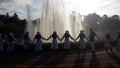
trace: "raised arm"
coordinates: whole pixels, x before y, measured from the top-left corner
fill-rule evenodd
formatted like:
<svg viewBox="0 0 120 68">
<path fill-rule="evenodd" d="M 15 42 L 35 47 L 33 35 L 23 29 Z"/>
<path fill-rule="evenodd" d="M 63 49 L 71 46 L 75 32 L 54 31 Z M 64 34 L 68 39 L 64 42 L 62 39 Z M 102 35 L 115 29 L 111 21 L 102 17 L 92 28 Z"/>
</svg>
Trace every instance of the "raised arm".
<svg viewBox="0 0 120 68">
<path fill-rule="evenodd" d="M 85 38 L 88 42 L 89 40 L 86 36 L 85 34 Z"/>
<path fill-rule="evenodd" d="M 36 36 L 35 36 L 32 42 L 34 42 L 36 38 Z"/>
<path fill-rule="evenodd" d="M 15 37 L 13 34 L 13 37 L 14 41 L 18 41 Z"/>
<path fill-rule="evenodd" d="M 96 34 L 95 32 L 95 34 L 96 38 L 99 39 L 99 38 Z"/>
<path fill-rule="evenodd" d="M 80 35 L 79 34 L 75 40 L 79 39 Z"/>
<path fill-rule="evenodd" d="M 70 38 L 75 41 L 75 40 L 70 34 Z"/>
<path fill-rule="evenodd" d="M 29 37 L 29 41 L 32 42 L 32 41 Z"/>
<path fill-rule="evenodd" d="M 60 42 L 61 40 L 57 34 L 57 37 Z"/>
<path fill-rule="evenodd" d="M 52 36 L 51 34 L 46 40 L 49 40 Z"/>
<path fill-rule="evenodd" d="M 42 36 L 40 37 L 44 40 L 48 40 Z"/>
<path fill-rule="evenodd" d="M 65 33 L 61 39 L 61 41 L 64 39 L 65 35 Z"/>
</svg>

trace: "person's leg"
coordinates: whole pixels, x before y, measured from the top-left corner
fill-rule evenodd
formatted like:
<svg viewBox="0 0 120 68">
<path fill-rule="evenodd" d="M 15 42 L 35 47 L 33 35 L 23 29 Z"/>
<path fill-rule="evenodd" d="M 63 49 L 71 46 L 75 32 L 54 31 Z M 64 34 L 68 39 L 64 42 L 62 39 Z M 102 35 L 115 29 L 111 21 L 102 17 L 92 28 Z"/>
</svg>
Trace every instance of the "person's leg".
<svg viewBox="0 0 120 68">
<path fill-rule="evenodd" d="M 111 52 L 113 52 L 112 47 L 110 47 Z"/>
<path fill-rule="evenodd" d="M 96 52 L 95 51 L 95 45 L 94 41 L 91 41 L 91 45 L 92 53 Z"/>
<path fill-rule="evenodd" d="M 108 52 L 108 48 L 106 46 L 105 50 L 106 48 L 106 52 Z"/>
<path fill-rule="evenodd" d="M 86 49 L 83 49 L 84 56 L 86 53 Z"/>
<path fill-rule="evenodd" d="M 108 44 L 108 48 L 109 48 L 111 52 L 113 52 L 111 43 L 110 42 L 109 40 Z"/>
<path fill-rule="evenodd" d="M 79 54 L 81 54 L 82 50 L 80 47 Z"/>
<path fill-rule="evenodd" d="M 120 38 L 117 43 L 117 49 L 120 50 Z"/>
</svg>

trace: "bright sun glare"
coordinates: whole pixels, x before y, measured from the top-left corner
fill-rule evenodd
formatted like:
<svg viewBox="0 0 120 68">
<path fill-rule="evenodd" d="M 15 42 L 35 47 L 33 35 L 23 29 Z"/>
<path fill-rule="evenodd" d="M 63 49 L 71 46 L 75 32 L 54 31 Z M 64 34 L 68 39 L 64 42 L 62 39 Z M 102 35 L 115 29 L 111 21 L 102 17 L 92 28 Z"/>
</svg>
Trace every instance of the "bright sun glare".
<svg viewBox="0 0 120 68">
<path fill-rule="evenodd" d="M 72 10 L 70 11 L 74 10 L 81 13 L 82 14 L 86 14 L 95 12 L 100 10 L 99 7 L 103 6 L 109 3 L 110 2 L 108 2 L 104 0 L 64 0 L 66 1 L 68 10 Z"/>
</svg>

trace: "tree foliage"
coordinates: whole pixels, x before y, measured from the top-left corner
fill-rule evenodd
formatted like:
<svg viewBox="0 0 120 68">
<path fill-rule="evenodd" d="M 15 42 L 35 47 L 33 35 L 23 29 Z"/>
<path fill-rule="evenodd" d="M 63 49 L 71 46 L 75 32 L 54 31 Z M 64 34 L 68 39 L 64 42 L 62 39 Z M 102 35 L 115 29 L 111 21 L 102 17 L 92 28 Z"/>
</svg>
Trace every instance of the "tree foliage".
<svg viewBox="0 0 120 68">
<path fill-rule="evenodd" d="M 82 24 L 85 30 L 88 30 L 88 28 L 92 28 L 98 32 L 98 33 L 103 34 L 109 31 L 110 32 L 113 34 L 114 34 L 118 31 L 120 31 L 120 19 L 119 15 L 114 15 L 110 17 L 106 16 L 108 15 L 103 15 L 101 18 L 100 15 L 98 15 L 95 13 L 91 14 L 88 14 L 87 17 L 86 15 Z"/>
<path fill-rule="evenodd" d="M 25 29 L 26 24 L 26 20 L 24 19 L 25 20 L 20 20 L 19 16 L 18 16 L 15 12 L 13 16 L 9 16 L 9 15 L 7 12 L 6 15 L 0 15 L 0 32 L 4 35 L 8 34 L 8 32 L 12 32 L 15 33 L 16 36 L 19 37 L 21 36 Z"/>
</svg>

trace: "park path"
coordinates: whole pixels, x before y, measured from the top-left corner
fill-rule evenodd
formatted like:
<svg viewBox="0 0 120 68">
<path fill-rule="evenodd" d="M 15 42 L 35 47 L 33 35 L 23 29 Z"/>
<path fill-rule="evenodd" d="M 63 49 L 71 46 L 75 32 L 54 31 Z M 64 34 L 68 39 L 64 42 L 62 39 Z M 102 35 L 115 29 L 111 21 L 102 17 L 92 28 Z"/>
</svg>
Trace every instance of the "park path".
<svg viewBox="0 0 120 68">
<path fill-rule="evenodd" d="M 32 67 L 37 68 L 51 68 L 49 67 L 54 68 L 120 68 L 120 52 L 115 50 L 114 51 L 113 53 L 109 52 L 108 53 L 104 51 L 99 51 L 94 54 L 93 54 L 89 52 L 88 52 L 84 55 L 85 54 L 80 54 L 79 51 L 75 51 L 69 50 L 70 51 L 64 50 L 66 51 L 50 51 L 38 53 L 32 52 L 22 52 L 16 53 L 18 52 L 14 53 L 1 53 L 0 58 L 0 68 L 6 67 L 19 68 L 34 68 Z"/>
</svg>

